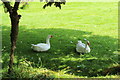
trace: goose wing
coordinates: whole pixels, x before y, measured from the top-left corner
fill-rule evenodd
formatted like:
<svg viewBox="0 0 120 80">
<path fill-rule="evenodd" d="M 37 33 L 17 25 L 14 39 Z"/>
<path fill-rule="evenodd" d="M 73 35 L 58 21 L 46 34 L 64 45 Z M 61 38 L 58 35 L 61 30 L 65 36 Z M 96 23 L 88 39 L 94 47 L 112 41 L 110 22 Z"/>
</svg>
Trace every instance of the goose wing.
<svg viewBox="0 0 120 80">
<path fill-rule="evenodd" d="M 37 51 L 46 51 L 51 47 L 47 44 L 43 43 L 40 43 L 33 46 L 35 47 Z"/>
<path fill-rule="evenodd" d="M 78 52 L 84 52 L 85 46 L 85 44 L 83 43 L 78 43 L 76 46 L 77 53 Z"/>
</svg>

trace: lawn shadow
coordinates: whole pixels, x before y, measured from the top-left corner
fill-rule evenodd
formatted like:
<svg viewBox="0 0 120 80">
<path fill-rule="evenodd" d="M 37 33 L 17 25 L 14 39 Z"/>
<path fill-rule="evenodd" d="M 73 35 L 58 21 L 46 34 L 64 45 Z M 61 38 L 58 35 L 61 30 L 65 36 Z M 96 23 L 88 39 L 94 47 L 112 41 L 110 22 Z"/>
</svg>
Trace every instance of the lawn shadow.
<svg viewBox="0 0 120 80">
<path fill-rule="evenodd" d="M 53 70 L 54 71 L 62 70 L 66 70 L 67 72 L 65 73 L 73 74 L 79 76 L 95 76 L 99 75 L 98 71 L 99 72 L 104 69 L 117 62 L 118 62 L 117 57 L 119 55 L 113 54 L 115 50 L 116 52 L 117 50 L 117 39 L 108 36 L 92 35 L 92 32 L 88 32 L 77 29 L 71 29 L 53 28 L 44 28 L 30 29 L 26 29 L 25 26 L 20 26 L 19 36 L 18 39 L 17 44 L 17 48 L 15 52 L 15 55 L 18 60 L 22 58 L 27 58 L 27 60 L 28 60 L 35 63 L 37 66 L 38 60 L 39 56 L 40 57 L 42 61 L 42 67 Z M 31 49 L 31 44 L 36 44 L 41 42 L 45 42 L 47 34 L 48 35 L 50 34 L 54 36 L 51 40 L 51 48 L 49 51 L 40 53 L 33 52 Z M 9 36 L 10 28 L 7 26 L 3 26 L 3 30 L 2 28 L 3 34 L 2 32 L 3 37 L 2 40 L 3 46 L 2 46 L 4 50 L 3 51 L 3 67 L 5 67 L 6 61 L 4 57 L 6 57 L 5 54 L 8 54 L 10 51 L 10 41 Z M 76 44 L 79 39 L 83 40 L 84 38 L 88 39 L 91 43 L 91 52 L 87 54 L 83 55 L 79 55 L 75 52 L 75 48 Z M 87 37 L 84 36 L 88 35 L 87 36 Z"/>
</svg>

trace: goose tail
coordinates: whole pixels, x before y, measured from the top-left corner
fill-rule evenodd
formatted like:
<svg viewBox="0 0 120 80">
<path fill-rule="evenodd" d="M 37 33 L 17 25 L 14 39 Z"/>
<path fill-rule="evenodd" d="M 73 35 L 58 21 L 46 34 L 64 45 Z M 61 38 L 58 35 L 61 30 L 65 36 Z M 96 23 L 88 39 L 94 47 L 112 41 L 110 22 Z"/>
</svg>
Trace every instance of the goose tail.
<svg viewBox="0 0 120 80">
<path fill-rule="evenodd" d="M 32 47 L 36 45 L 32 44 L 31 44 L 31 48 L 34 48 Z"/>
<path fill-rule="evenodd" d="M 33 46 L 34 46 L 34 44 L 30 44 Z"/>
</svg>

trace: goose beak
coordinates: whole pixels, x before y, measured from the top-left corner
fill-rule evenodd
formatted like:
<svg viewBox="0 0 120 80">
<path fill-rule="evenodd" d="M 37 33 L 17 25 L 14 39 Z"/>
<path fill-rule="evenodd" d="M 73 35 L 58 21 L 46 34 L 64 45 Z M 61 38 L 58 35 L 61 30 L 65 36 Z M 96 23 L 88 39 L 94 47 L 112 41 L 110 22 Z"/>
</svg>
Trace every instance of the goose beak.
<svg viewBox="0 0 120 80">
<path fill-rule="evenodd" d="M 90 47 L 90 42 L 88 42 L 87 43 Z"/>
<path fill-rule="evenodd" d="M 51 34 L 51 39 L 53 37 Z"/>
</svg>

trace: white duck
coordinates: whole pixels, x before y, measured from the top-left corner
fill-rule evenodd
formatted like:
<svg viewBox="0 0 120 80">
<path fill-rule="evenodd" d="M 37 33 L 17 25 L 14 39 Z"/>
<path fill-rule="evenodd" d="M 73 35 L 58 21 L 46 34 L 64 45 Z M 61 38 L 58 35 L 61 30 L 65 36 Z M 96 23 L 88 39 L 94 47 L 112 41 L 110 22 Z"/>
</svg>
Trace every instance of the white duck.
<svg viewBox="0 0 120 80">
<path fill-rule="evenodd" d="M 34 51 L 41 52 L 46 51 L 50 49 L 50 38 L 54 37 L 52 35 L 48 35 L 48 37 L 46 39 L 46 43 L 41 43 L 34 45 L 36 44 L 30 44 L 33 46 L 31 47 Z"/>
<path fill-rule="evenodd" d="M 76 46 L 76 51 L 79 53 L 89 53 L 90 51 L 90 46 L 89 48 L 90 42 L 88 40 L 84 39 L 84 40 L 88 42 L 86 44 L 82 43 L 83 42 L 79 40 Z"/>
</svg>

